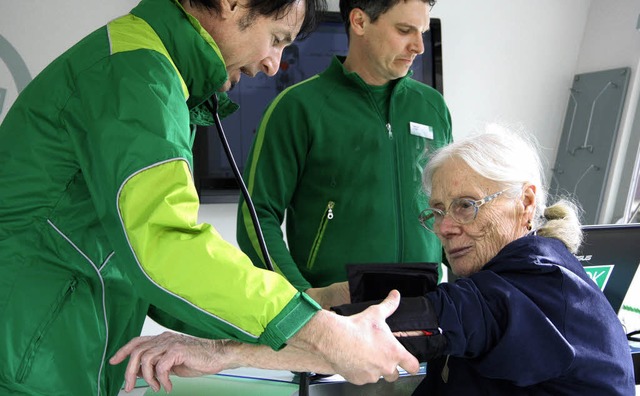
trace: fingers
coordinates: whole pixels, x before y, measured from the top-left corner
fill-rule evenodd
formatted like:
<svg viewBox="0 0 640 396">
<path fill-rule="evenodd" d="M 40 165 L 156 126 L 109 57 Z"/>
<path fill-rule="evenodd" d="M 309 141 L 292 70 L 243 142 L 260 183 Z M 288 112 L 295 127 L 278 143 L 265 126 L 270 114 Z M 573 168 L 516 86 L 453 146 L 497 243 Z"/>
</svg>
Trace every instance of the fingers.
<svg viewBox="0 0 640 396">
<path fill-rule="evenodd" d="M 232 343 L 227 346 L 227 353 L 222 357 L 217 355 L 225 344 L 169 332 L 166 332 L 157 336 L 139 337 L 131 341 L 117 352 L 109 361 L 113 364 L 119 364 L 129 355 L 129 361 L 125 370 L 125 390 L 130 391 L 135 387 L 136 377 L 142 377 L 154 391 L 158 391 L 163 387 L 170 392 L 172 388 L 171 375 L 194 376 L 218 372 L 226 368 L 225 364 L 232 364 L 234 356 L 231 352 Z"/>
<path fill-rule="evenodd" d="M 121 363 L 129 356 L 130 358 L 125 371 L 125 391 L 129 392 L 135 388 L 136 381 L 137 377 L 141 377 L 157 392 L 160 388 L 160 383 L 156 380 L 153 371 L 155 365 L 149 363 L 157 358 L 158 353 L 151 351 L 153 345 L 153 341 L 167 336 L 163 334 L 159 336 L 148 336 L 136 337 L 116 352 L 109 361 L 113 365 Z"/>
<path fill-rule="evenodd" d="M 132 390 L 135 386 L 137 377 L 142 375 L 141 370 L 141 361 L 140 363 L 141 353 L 139 352 L 130 353 L 130 358 L 125 371 L 125 390 L 128 392 Z"/>
<path fill-rule="evenodd" d="M 419 370 L 419 361 L 410 353 L 394 338 L 392 342 L 395 344 L 393 357 L 394 356 L 398 366 L 402 368 L 406 371 L 413 374 L 417 373 Z M 386 299 L 381 302 L 378 306 L 379 311 L 385 319 L 395 312 L 399 305 L 400 301 L 400 293 L 396 290 L 392 290 L 388 295 Z M 397 368 L 394 368 L 393 372 L 389 375 L 384 376 L 385 380 L 390 381 L 395 381 L 399 375 Z"/>
<path fill-rule="evenodd" d="M 402 350 L 402 355 L 399 364 L 399 366 L 409 373 L 413 374 L 417 374 L 419 370 L 419 363 L 417 359 L 411 354 L 402 347 L 403 351 Z"/>
<path fill-rule="evenodd" d="M 141 360 L 141 369 L 142 377 L 152 389 L 157 393 L 160 389 L 160 382 L 156 379 L 155 370 L 155 364 L 159 359 L 158 354 L 153 350 L 147 350 Z"/>
<path fill-rule="evenodd" d="M 397 368 L 396 368 L 392 374 L 383 376 L 384 380 L 388 382 L 392 382 L 396 381 L 399 377 L 399 372 Z"/>
<path fill-rule="evenodd" d="M 136 337 L 122 347 L 110 358 L 109 363 L 113 365 L 119 364 L 131 355 L 129 362 L 125 371 L 125 389 L 128 393 L 135 387 L 136 379 L 138 376 L 140 368 L 140 354 L 132 354 L 133 351 L 153 337 L 143 336 L 141 337 Z"/>
<path fill-rule="evenodd" d="M 173 363 L 172 357 L 167 355 L 162 347 L 143 346 L 144 350 L 137 350 L 132 352 L 130 361 L 125 372 L 125 390 L 129 391 L 135 387 L 136 377 L 142 377 L 152 389 L 157 393 L 163 386 L 168 392 L 172 389 L 172 384 L 169 377 Z"/>
<path fill-rule="evenodd" d="M 347 304 L 351 302 L 351 298 L 349 288 L 348 281 L 343 281 L 345 282 L 336 283 L 336 289 L 334 292 L 337 302 L 333 305 L 338 305 Z"/>
<path fill-rule="evenodd" d="M 147 336 L 143 336 L 141 337 L 137 337 L 128 342 L 128 343 L 117 351 L 109 360 L 110 364 L 115 365 L 120 363 L 125 360 L 132 350 L 136 349 L 139 345 L 147 341 L 151 337 Z"/>
<path fill-rule="evenodd" d="M 165 355 L 162 359 L 157 362 L 155 366 L 156 377 L 161 384 L 168 393 L 172 391 L 172 383 L 169 377 L 172 371 L 172 367 L 174 366 L 174 360 L 169 358 Z"/>
<path fill-rule="evenodd" d="M 385 319 L 389 317 L 398 307 L 400 302 L 400 293 L 396 290 L 392 290 L 385 299 L 378 305 Z"/>
</svg>

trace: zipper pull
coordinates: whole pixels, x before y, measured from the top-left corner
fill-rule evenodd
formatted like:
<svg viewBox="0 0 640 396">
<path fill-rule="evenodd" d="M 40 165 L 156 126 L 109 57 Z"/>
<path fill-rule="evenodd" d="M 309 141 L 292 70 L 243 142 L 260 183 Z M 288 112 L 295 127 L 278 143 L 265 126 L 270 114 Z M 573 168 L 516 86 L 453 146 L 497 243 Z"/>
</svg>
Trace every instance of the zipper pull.
<svg viewBox="0 0 640 396">
<path fill-rule="evenodd" d="M 393 139 L 393 135 L 390 123 L 388 123 L 387 122 L 386 127 L 388 134 L 389 139 L 391 140 Z"/>
<path fill-rule="evenodd" d="M 447 355 L 447 357 L 443 368 L 441 373 L 441 377 L 444 383 L 446 383 L 448 382 L 449 374 L 449 370 L 448 363 L 450 355 Z"/>
<path fill-rule="evenodd" d="M 334 202 L 332 201 L 331 200 L 328 204 L 327 209 L 327 219 L 329 220 L 333 219 L 334 215 L 332 210 L 334 206 Z"/>
</svg>

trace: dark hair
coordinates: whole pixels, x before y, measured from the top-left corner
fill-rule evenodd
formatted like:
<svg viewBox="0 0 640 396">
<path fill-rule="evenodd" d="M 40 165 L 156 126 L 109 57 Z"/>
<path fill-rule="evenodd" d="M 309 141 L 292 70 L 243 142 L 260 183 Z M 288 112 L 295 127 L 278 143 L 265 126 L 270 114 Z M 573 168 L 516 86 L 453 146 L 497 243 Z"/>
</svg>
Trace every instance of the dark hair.
<svg viewBox="0 0 640 396">
<path fill-rule="evenodd" d="M 383 14 L 402 1 L 408 1 L 406 0 L 340 0 L 339 3 L 340 13 L 348 36 L 350 27 L 349 16 L 350 12 L 355 8 L 358 8 L 362 10 L 368 15 L 372 22 L 374 22 Z M 432 7 L 434 6 L 437 0 L 421 0 L 425 3 L 427 3 Z"/>
<path fill-rule="evenodd" d="M 268 17 L 274 17 L 278 19 L 286 15 L 292 5 L 298 1 L 305 1 L 305 17 L 297 38 L 304 38 L 309 34 L 317 27 L 319 20 L 319 15 L 327 10 L 327 5 L 326 0 L 248 0 L 249 15 L 258 15 Z M 191 5 L 203 7 L 218 13 L 222 10 L 219 0 L 188 0 Z"/>
</svg>

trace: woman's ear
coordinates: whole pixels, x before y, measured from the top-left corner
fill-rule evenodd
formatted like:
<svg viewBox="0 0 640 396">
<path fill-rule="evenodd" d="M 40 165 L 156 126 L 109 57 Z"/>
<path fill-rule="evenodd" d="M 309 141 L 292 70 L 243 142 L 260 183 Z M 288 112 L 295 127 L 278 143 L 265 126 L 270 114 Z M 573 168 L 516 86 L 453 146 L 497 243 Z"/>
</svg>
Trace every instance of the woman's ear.
<svg viewBox="0 0 640 396">
<path fill-rule="evenodd" d="M 523 211 L 523 221 L 525 226 L 529 222 L 533 221 L 536 205 L 536 195 L 537 187 L 532 184 L 525 184 L 523 191 L 522 199 Z"/>
</svg>

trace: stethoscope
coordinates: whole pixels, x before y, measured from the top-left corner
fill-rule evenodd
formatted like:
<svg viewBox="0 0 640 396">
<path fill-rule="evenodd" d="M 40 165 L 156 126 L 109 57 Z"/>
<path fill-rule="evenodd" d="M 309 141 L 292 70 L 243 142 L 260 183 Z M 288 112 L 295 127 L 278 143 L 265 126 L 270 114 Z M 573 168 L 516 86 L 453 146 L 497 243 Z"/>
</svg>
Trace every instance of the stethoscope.
<svg viewBox="0 0 640 396">
<path fill-rule="evenodd" d="M 231 150 L 218 114 L 218 100 L 217 95 L 213 94 L 211 101 L 206 101 L 205 105 L 211 113 L 214 118 L 216 128 L 227 158 L 230 165 L 233 171 L 235 179 L 240 187 L 241 192 L 249 210 L 258 241 L 265 264 L 268 270 L 275 271 L 270 258 L 264 237 L 253 202 L 248 191 Z M 303 372 L 299 373 L 299 396 L 309 396 L 310 373 Z"/>
<path fill-rule="evenodd" d="M 243 179 L 233 155 L 220 120 L 218 112 L 218 100 L 217 95 L 213 94 L 211 101 L 206 101 L 205 105 L 210 111 L 213 116 L 218 135 L 222 144 L 227 158 L 230 164 L 237 182 L 240 187 L 241 191 L 250 213 L 252 221 L 258 240 L 265 265 L 271 271 L 275 271 L 271 261 L 254 205 Z"/>
</svg>

